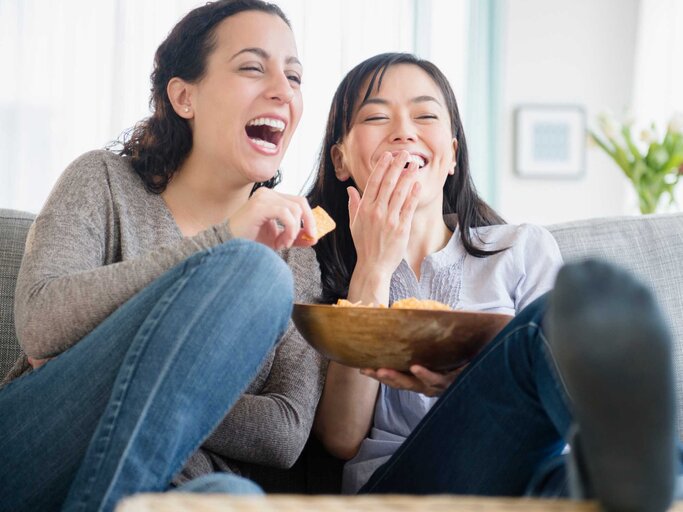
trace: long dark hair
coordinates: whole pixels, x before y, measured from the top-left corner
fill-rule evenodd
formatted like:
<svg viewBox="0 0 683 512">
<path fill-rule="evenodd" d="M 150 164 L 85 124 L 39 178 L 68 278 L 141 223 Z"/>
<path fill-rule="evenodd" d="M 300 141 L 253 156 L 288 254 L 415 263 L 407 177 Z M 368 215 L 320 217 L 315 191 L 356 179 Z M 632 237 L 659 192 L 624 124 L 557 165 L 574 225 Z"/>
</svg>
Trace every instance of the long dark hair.
<svg viewBox="0 0 683 512">
<path fill-rule="evenodd" d="M 152 115 L 138 123 L 124 136 L 119 154 L 130 157 L 132 166 L 150 192 L 159 193 L 163 192 L 174 174 L 187 157 L 192 147 L 192 132 L 188 121 L 177 115 L 172 106 L 166 90 L 170 80 L 176 76 L 190 83 L 196 83 L 204 77 L 208 58 L 215 48 L 216 42 L 215 30 L 218 24 L 227 18 L 244 11 L 259 11 L 278 16 L 291 28 L 290 22 L 278 6 L 259 0 L 219 0 L 194 9 L 178 22 L 156 51 L 151 81 L 150 107 Z M 255 184 L 254 190 L 260 186 L 274 187 L 280 180 L 280 170 L 267 182 Z"/>
<path fill-rule="evenodd" d="M 447 79 L 435 65 L 411 54 L 401 53 L 384 53 L 370 58 L 357 65 L 344 77 L 333 98 L 319 160 L 316 180 L 307 195 L 311 206 L 321 205 L 336 221 L 337 227 L 333 232 L 320 240 L 315 247 L 318 260 L 321 266 L 323 285 L 323 301 L 332 302 L 347 296 L 349 283 L 357 258 L 349 226 L 347 186 L 356 186 L 352 178 L 344 182 L 337 179 L 330 151 L 334 145 L 343 141 L 351 129 L 357 106 L 367 100 L 373 91 L 381 87 L 383 76 L 389 67 L 399 64 L 412 64 L 424 70 L 440 88 L 450 115 L 451 130 L 458 143 L 455 174 L 447 177 L 443 190 L 443 214 L 457 214 L 462 242 L 467 252 L 475 257 L 485 257 L 501 251 L 488 251 L 474 245 L 469 228 L 506 223 L 503 219 L 478 196 L 469 171 L 467 146 L 455 96 Z"/>
</svg>

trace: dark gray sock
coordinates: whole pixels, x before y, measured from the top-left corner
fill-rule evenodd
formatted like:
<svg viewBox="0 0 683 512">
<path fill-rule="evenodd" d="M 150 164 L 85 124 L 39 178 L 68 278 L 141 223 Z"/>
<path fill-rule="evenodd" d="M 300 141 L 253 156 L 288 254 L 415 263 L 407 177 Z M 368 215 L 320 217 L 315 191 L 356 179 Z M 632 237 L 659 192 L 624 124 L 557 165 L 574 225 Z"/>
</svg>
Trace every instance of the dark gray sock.
<svg viewBox="0 0 683 512">
<path fill-rule="evenodd" d="M 567 265 L 562 268 L 551 296 L 546 327 L 554 358 L 571 399 L 580 443 L 572 447 L 584 485 L 608 511 L 665 511 L 671 503 L 675 479 L 675 404 L 670 333 L 652 294 L 628 273 L 610 264 L 590 260 L 585 262 Z"/>
</svg>

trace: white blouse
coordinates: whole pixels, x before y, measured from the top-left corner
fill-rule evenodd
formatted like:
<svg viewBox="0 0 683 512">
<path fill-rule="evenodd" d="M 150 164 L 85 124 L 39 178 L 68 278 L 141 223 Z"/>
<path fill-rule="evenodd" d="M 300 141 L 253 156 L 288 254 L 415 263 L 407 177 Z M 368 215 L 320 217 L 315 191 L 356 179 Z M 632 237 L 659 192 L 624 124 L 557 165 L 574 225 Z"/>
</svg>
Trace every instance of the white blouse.
<svg viewBox="0 0 683 512">
<path fill-rule="evenodd" d="M 489 250 L 510 248 L 500 253 L 481 259 L 468 254 L 461 243 L 459 230 L 455 223 L 455 216 L 446 216 L 445 221 L 454 232 L 448 244 L 441 250 L 425 258 L 421 266 L 421 273 L 419 281 L 404 259 L 391 277 L 390 302 L 407 297 L 436 300 L 448 304 L 454 309 L 484 311 L 515 315 L 534 300 L 552 288 L 562 260 L 556 241 L 545 228 L 533 225 L 497 225 L 472 229 L 472 239 L 476 246 Z M 362 443 L 358 454 L 344 466 L 342 493 L 355 494 L 367 481 L 375 470 L 389 459 L 437 400 L 414 392 L 398 390 L 381 385 L 375 408 L 373 426 L 368 437 Z"/>
</svg>

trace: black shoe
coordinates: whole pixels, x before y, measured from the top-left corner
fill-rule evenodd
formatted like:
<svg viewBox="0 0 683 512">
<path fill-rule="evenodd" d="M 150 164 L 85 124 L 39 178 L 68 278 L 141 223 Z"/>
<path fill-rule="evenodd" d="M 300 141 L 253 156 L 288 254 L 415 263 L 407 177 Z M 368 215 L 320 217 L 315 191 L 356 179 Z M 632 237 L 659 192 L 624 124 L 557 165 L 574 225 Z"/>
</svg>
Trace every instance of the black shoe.
<svg viewBox="0 0 683 512">
<path fill-rule="evenodd" d="M 675 399 L 670 332 L 652 294 L 629 274 L 610 264 L 590 260 L 582 263 L 565 265 L 559 272 L 548 310 L 546 329 L 554 358 L 571 400 L 580 442 L 572 446 L 575 465 L 569 468 L 585 498 L 595 498 L 609 511 L 665 511 L 671 503 L 675 484 Z"/>
</svg>

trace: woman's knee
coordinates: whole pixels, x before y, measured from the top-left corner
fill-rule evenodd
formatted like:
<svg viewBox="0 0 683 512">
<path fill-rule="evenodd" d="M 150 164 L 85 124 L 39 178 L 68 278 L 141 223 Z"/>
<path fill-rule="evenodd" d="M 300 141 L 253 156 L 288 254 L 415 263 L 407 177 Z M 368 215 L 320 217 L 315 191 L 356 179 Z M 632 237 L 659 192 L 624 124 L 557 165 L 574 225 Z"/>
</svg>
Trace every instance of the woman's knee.
<svg viewBox="0 0 683 512">
<path fill-rule="evenodd" d="M 293 278 L 291 270 L 279 254 L 274 251 L 263 244 L 242 239 L 234 239 L 222 245 L 231 244 L 236 248 L 235 250 L 244 263 L 248 268 L 255 281 L 260 281 L 261 284 L 266 283 L 271 291 L 271 295 L 282 298 L 287 298 L 291 304 L 293 293 Z"/>
<path fill-rule="evenodd" d="M 200 263 L 211 267 L 210 271 L 216 278 L 216 284 L 222 287 L 226 293 L 236 293 L 246 301 L 251 296 L 272 311 L 284 310 L 289 314 L 293 299 L 293 278 L 290 268 L 277 253 L 263 244 L 243 239 L 232 239 L 205 252 Z M 234 281 L 239 288 L 235 290 L 225 286 L 223 280 Z"/>
<path fill-rule="evenodd" d="M 522 321 L 526 323 L 534 323 L 540 326 L 542 325 L 544 320 L 550 298 L 550 292 L 549 292 L 542 295 L 526 306 L 517 316 Z"/>
</svg>

